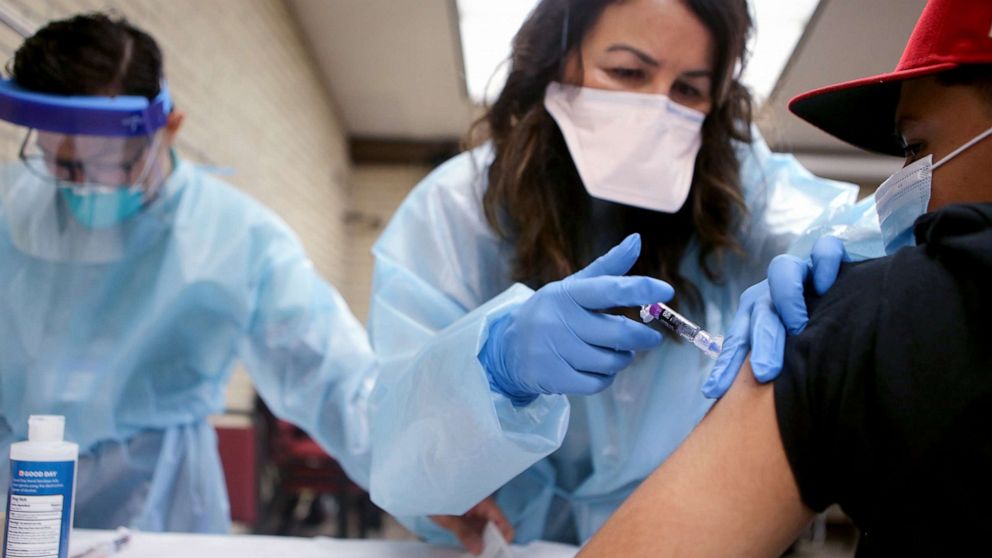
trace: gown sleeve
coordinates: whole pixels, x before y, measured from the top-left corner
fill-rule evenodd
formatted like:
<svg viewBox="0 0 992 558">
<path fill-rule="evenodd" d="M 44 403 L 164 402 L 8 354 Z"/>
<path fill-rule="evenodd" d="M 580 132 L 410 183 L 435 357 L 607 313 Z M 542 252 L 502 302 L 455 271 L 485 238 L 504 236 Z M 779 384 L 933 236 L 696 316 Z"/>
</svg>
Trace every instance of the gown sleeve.
<svg viewBox="0 0 992 558">
<path fill-rule="evenodd" d="M 559 447 L 567 429 L 570 407 L 564 395 L 543 395 L 527 406 L 517 408 L 505 397 L 492 391 L 478 354 L 486 340 L 490 324 L 532 296 L 530 288 L 509 282 L 507 247 L 495 236 L 482 214 L 480 169 L 486 168 L 477 151 L 460 155 L 428 176 L 403 203 L 374 248 L 375 264 L 369 326 L 371 340 L 381 362 L 381 374 L 373 395 L 371 493 L 373 501 L 394 515 L 461 514 Z"/>
</svg>

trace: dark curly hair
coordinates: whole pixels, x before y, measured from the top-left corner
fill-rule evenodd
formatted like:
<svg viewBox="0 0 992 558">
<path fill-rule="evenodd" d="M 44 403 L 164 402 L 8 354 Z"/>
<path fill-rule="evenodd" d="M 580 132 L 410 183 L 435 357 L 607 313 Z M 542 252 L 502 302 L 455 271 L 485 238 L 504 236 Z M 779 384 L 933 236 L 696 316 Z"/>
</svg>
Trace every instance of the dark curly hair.
<svg viewBox="0 0 992 558">
<path fill-rule="evenodd" d="M 713 106 L 704 123 L 702 145 L 696 160 L 693 182 L 687 202 L 673 215 L 611 203 L 618 230 L 591 231 L 591 199 L 583 187 L 559 128 L 542 105 L 547 84 L 563 79 L 564 58 L 579 49 L 582 41 L 607 6 L 623 0 L 543 0 L 532 12 L 513 40 L 508 78 L 498 98 L 469 131 L 468 145 L 477 145 L 491 140 L 495 157 L 488 170 L 489 185 L 483 200 L 487 220 L 497 233 L 515 244 L 514 279 L 535 288 L 573 273 L 598 255 L 590 252 L 595 235 L 611 234 L 615 241 L 635 231 L 641 234 L 643 249 L 633 273 L 661 278 L 673 284 L 682 302 L 698 303 L 698 290 L 681 275 L 679 267 L 690 240 L 699 238 L 699 264 L 709 279 L 718 280 L 725 251 L 741 252 L 732 230 L 746 214 L 733 141 L 751 142 L 752 103 L 749 91 L 738 81 L 746 60 L 746 43 L 752 27 L 746 0 L 684 0 L 687 6 L 712 34 L 716 56 L 712 92 Z"/>
</svg>

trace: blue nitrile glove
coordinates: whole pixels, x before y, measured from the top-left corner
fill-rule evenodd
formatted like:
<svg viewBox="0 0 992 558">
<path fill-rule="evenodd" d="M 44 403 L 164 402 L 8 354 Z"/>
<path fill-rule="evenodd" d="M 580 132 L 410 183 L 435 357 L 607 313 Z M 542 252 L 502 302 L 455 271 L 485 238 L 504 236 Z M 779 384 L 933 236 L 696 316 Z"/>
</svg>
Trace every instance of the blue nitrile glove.
<svg viewBox="0 0 992 558">
<path fill-rule="evenodd" d="M 763 383 L 773 380 L 780 374 L 783 363 L 786 331 L 793 335 L 802 332 L 809 320 L 804 295 L 804 285 L 810 274 L 817 294 L 823 295 L 835 282 L 842 262 L 846 259 L 846 252 L 840 238 L 825 236 L 816 241 L 809 260 L 804 260 L 788 255 L 780 255 L 773 259 L 768 268 L 768 279 L 749 288 L 742 294 L 736 315 L 725 337 L 721 353 L 703 387 L 703 394 L 710 398 L 719 398 L 729 390 L 749 351 L 752 370 L 757 380 Z"/>
<path fill-rule="evenodd" d="M 805 261 L 790 255 L 780 255 L 773 259 L 768 268 L 768 280 L 771 297 L 775 307 L 788 333 L 794 335 L 802 332 L 808 321 L 808 316 L 804 293 L 804 285 L 811 274 L 814 288 L 818 295 L 824 295 L 836 281 L 842 262 L 848 259 L 843 243 L 840 239 L 830 236 L 823 236 L 817 240 L 813 247 L 810 260 Z"/>
<path fill-rule="evenodd" d="M 540 394 L 595 394 L 611 385 L 615 374 L 629 365 L 636 351 L 651 349 L 662 342 L 662 334 L 648 326 L 622 316 L 606 314 L 599 311 L 619 307 L 639 307 L 644 304 L 671 300 L 673 288 L 663 281 L 643 276 L 623 276 L 637 260 L 641 245 L 639 235 L 634 234 L 583 269 L 564 279 L 544 285 L 527 301 L 491 325 L 487 341 L 478 357 L 488 373 L 491 387 L 510 398 L 517 406 L 527 404 Z"/>
</svg>

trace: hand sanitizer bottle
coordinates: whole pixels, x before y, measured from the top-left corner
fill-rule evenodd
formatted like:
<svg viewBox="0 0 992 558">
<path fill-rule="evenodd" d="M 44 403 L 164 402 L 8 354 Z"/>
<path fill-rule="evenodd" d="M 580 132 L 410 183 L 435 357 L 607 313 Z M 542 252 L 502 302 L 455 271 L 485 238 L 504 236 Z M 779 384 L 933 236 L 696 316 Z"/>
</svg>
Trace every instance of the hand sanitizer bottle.
<svg viewBox="0 0 992 558">
<path fill-rule="evenodd" d="M 10 472 L 3 558 L 25 556 L 51 558 L 67 558 L 73 516 L 78 449 L 78 445 L 63 441 L 65 422 L 64 416 L 33 415 L 29 417 L 28 440 L 12 444 L 10 448 Z"/>
</svg>

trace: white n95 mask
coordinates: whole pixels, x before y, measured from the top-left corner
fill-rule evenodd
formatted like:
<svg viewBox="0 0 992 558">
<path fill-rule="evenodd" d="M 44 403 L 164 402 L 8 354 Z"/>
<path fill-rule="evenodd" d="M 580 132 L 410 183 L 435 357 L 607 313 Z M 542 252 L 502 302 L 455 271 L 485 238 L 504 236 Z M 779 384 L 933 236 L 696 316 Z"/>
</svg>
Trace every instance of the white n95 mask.
<svg viewBox="0 0 992 558">
<path fill-rule="evenodd" d="M 913 226 L 917 218 L 926 213 L 931 195 L 932 172 L 961 153 L 992 134 L 992 127 L 956 149 L 934 164 L 932 154 L 913 162 L 896 172 L 879 186 L 875 195 L 875 201 L 885 253 L 890 256 L 900 248 L 915 245 Z"/>
<path fill-rule="evenodd" d="M 565 85 L 552 81 L 546 90 L 544 105 L 559 126 L 585 188 L 592 197 L 642 208 L 669 213 L 677 212 L 687 199 L 692 181 L 696 156 L 701 146 L 701 128 L 706 115 L 698 111 L 679 105 L 663 95 L 613 91 Z"/>
</svg>

